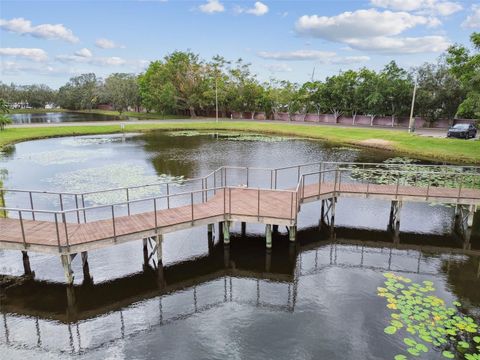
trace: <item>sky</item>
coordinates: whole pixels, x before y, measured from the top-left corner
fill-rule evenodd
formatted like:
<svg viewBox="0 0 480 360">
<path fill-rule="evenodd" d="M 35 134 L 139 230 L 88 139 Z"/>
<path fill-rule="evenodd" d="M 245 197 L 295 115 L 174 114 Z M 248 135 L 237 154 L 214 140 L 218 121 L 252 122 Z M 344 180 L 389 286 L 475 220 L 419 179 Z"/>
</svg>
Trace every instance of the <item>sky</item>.
<svg viewBox="0 0 480 360">
<path fill-rule="evenodd" d="M 343 70 L 365 67 L 378 70 L 393 59 L 404 68 L 416 67 L 427 61 L 435 61 L 450 44 L 459 43 L 469 46 L 469 37 L 472 32 L 480 30 L 480 3 L 476 1 L 418 0 L 339 0 L 335 1 L 313 0 L 307 1 L 267 0 L 257 1 L 235 0 L 151 0 L 43 1 L 1 0 L 0 5 L 0 80 L 5 83 L 29 84 L 44 83 L 56 89 L 66 83 L 70 77 L 91 71 L 103 78 L 114 72 L 140 73 L 146 69 L 151 61 L 160 59 L 176 50 L 189 50 L 208 60 L 217 53 L 230 60 L 242 59 L 250 64 L 261 82 L 273 78 L 302 82 L 312 79 L 322 80 Z"/>
</svg>

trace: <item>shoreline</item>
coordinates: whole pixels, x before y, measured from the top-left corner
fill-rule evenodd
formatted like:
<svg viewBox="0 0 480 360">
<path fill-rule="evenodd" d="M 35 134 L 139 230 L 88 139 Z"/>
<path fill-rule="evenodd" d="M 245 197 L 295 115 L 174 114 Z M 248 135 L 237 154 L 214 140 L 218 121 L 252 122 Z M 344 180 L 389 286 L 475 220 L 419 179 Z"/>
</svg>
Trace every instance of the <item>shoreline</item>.
<svg viewBox="0 0 480 360">
<path fill-rule="evenodd" d="M 125 127 L 123 131 L 118 123 L 104 124 L 106 123 L 60 124 L 8 127 L 0 133 L 0 148 L 23 141 L 56 137 L 103 134 L 127 132 L 138 132 L 184 130 L 233 131 L 299 137 L 328 142 L 334 144 L 387 151 L 397 156 L 401 155 L 414 157 L 425 160 L 475 165 L 480 164 L 480 141 L 469 141 L 453 139 L 426 137 L 397 130 L 372 128 L 356 128 L 336 126 L 322 126 L 302 124 L 253 122 L 249 121 L 218 121 L 199 120 L 176 120 L 147 123 L 123 122 Z"/>
</svg>

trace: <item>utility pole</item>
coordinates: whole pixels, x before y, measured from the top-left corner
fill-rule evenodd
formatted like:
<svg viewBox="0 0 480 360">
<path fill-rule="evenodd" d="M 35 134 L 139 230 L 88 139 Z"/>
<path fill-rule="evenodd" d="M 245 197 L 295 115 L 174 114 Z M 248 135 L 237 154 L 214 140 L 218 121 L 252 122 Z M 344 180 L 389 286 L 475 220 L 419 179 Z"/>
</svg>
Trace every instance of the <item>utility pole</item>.
<svg viewBox="0 0 480 360">
<path fill-rule="evenodd" d="M 411 106 L 410 117 L 408 131 L 409 133 L 413 133 L 415 130 L 415 125 L 414 112 L 414 108 L 416 93 L 417 85 L 417 81 L 415 81 L 414 86 L 412 101 Z"/>
</svg>

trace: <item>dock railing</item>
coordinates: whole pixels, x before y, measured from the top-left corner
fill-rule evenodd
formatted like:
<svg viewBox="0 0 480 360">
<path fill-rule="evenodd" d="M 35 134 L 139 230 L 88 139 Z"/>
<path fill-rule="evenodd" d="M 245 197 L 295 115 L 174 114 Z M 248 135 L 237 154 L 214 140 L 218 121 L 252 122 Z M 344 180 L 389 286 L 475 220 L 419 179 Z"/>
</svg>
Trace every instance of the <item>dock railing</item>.
<svg viewBox="0 0 480 360">
<path fill-rule="evenodd" d="M 90 224 L 90 231 L 96 231 L 95 225 L 109 223 L 108 229 L 103 238 L 115 238 L 133 232 L 124 225 L 126 217 L 151 213 L 146 224 L 146 228 L 157 229 L 164 226 L 163 217 L 169 209 L 179 209 L 179 222 L 194 222 L 215 216 L 244 216 L 295 221 L 301 205 L 307 198 L 328 196 L 335 197 L 340 194 L 361 193 L 366 197 L 377 195 L 389 195 L 397 199 L 405 196 L 421 198 L 427 201 L 433 197 L 453 203 L 463 203 L 466 199 L 480 203 L 479 191 L 480 185 L 480 167 L 462 167 L 466 172 L 459 172 L 459 167 L 446 167 L 439 170 L 438 166 L 423 165 L 414 166 L 412 170 L 402 170 L 399 164 L 369 164 L 320 162 L 279 168 L 222 167 L 203 177 L 166 183 L 157 183 L 81 193 L 9 189 L 0 189 L 3 194 L 19 193 L 26 196 L 26 206 L 7 206 L 0 208 L 0 213 L 17 223 L 16 230 L 20 232 L 26 249 L 31 242 L 33 227 L 26 226 L 26 222 L 34 220 L 56 224 L 52 229 L 51 239 L 57 239 L 50 244 L 60 249 L 82 241 L 81 224 Z M 106 204 L 96 204 L 90 200 L 86 201 L 91 195 L 121 192 L 124 197 Z M 53 209 L 36 208 L 35 196 L 45 195 L 53 199 Z M 154 189 L 158 189 L 154 195 L 134 198 L 135 189 Z M 273 198 L 283 204 L 280 210 L 269 205 Z M 245 197 L 250 199 L 250 208 L 240 206 Z M 215 207 L 209 206 L 220 199 L 224 201 Z"/>
</svg>

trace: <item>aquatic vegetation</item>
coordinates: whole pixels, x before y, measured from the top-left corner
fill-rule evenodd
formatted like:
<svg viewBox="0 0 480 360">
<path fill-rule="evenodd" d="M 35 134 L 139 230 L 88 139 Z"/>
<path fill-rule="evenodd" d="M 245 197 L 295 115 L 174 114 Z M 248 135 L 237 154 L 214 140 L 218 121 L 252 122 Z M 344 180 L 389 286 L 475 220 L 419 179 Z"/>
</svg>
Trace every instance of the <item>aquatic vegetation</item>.
<svg viewBox="0 0 480 360">
<path fill-rule="evenodd" d="M 464 173 L 464 168 L 460 166 L 456 167 L 431 166 L 427 173 L 419 173 L 416 166 L 417 160 L 399 157 L 386 159 L 383 163 L 367 168 L 370 171 L 363 171 L 363 169 L 354 165 L 350 167 L 351 171 L 350 177 L 354 180 L 361 181 L 367 181 L 370 183 L 388 185 L 397 184 L 398 180 L 400 185 L 405 185 L 423 187 L 429 186 L 459 188 L 460 180 L 459 174 Z M 463 187 L 480 188 L 480 176 L 464 176 L 460 178 Z"/>
<path fill-rule="evenodd" d="M 65 146 L 73 146 L 73 147 L 94 145 L 98 145 L 114 143 L 122 142 L 125 138 L 135 136 L 139 134 L 130 133 L 129 134 L 117 135 L 104 136 L 88 137 L 82 136 L 84 137 L 74 137 L 70 138 L 62 139 L 60 143 Z"/>
<path fill-rule="evenodd" d="M 405 353 L 396 355 L 393 360 L 404 360 L 410 357 L 416 357 L 433 350 L 441 353 L 443 358 L 452 359 L 457 357 L 469 360 L 480 360 L 480 338 L 479 325 L 470 317 L 461 312 L 462 305 L 456 301 L 449 308 L 444 300 L 434 295 L 435 288 L 433 282 L 427 280 L 420 283 L 415 283 L 411 279 L 391 273 L 385 273 L 384 287 L 377 288 L 377 295 L 386 299 L 387 307 L 392 311 L 390 315 L 391 319 L 389 325 L 385 327 L 384 332 L 389 335 L 404 336 L 403 342 L 406 346 Z"/>
<path fill-rule="evenodd" d="M 165 194 L 165 186 L 161 186 L 160 183 L 173 182 L 178 182 L 179 187 L 184 177 L 175 177 L 163 174 L 159 176 L 155 175 L 148 175 L 145 167 L 137 165 L 117 164 L 107 165 L 107 166 L 77 170 L 58 174 L 47 180 L 47 181 L 64 190 L 70 192 L 81 193 L 107 189 L 111 189 L 148 184 L 159 183 L 159 186 L 143 187 L 136 189 L 131 189 L 129 193 L 130 200 L 146 198 Z M 87 204 L 109 204 L 126 201 L 126 194 L 125 190 L 115 190 L 84 196 Z"/>
<path fill-rule="evenodd" d="M 206 136 L 214 136 L 221 140 L 238 141 L 249 141 L 272 142 L 279 142 L 288 140 L 292 140 L 292 138 L 288 137 L 272 136 L 268 136 L 260 134 L 236 133 L 237 132 L 219 132 L 197 131 L 174 131 L 167 133 L 171 136 L 175 136 L 190 137 L 203 135 Z"/>
<path fill-rule="evenodd" d="M 17 159 L 22 160 L 31 161 L 43 166 L 54 165 L 59 165 L 82 162 L 86 162 L 96 158 L 104 158 L 113 154 L 111 149 L 100 149 L 98 150 L 80 150 L 82 151 L 64 150 L 60 151 L 58 150 L 46 151 L 34 153 L 27 154 L 17 157 Z"/>
</svg>

